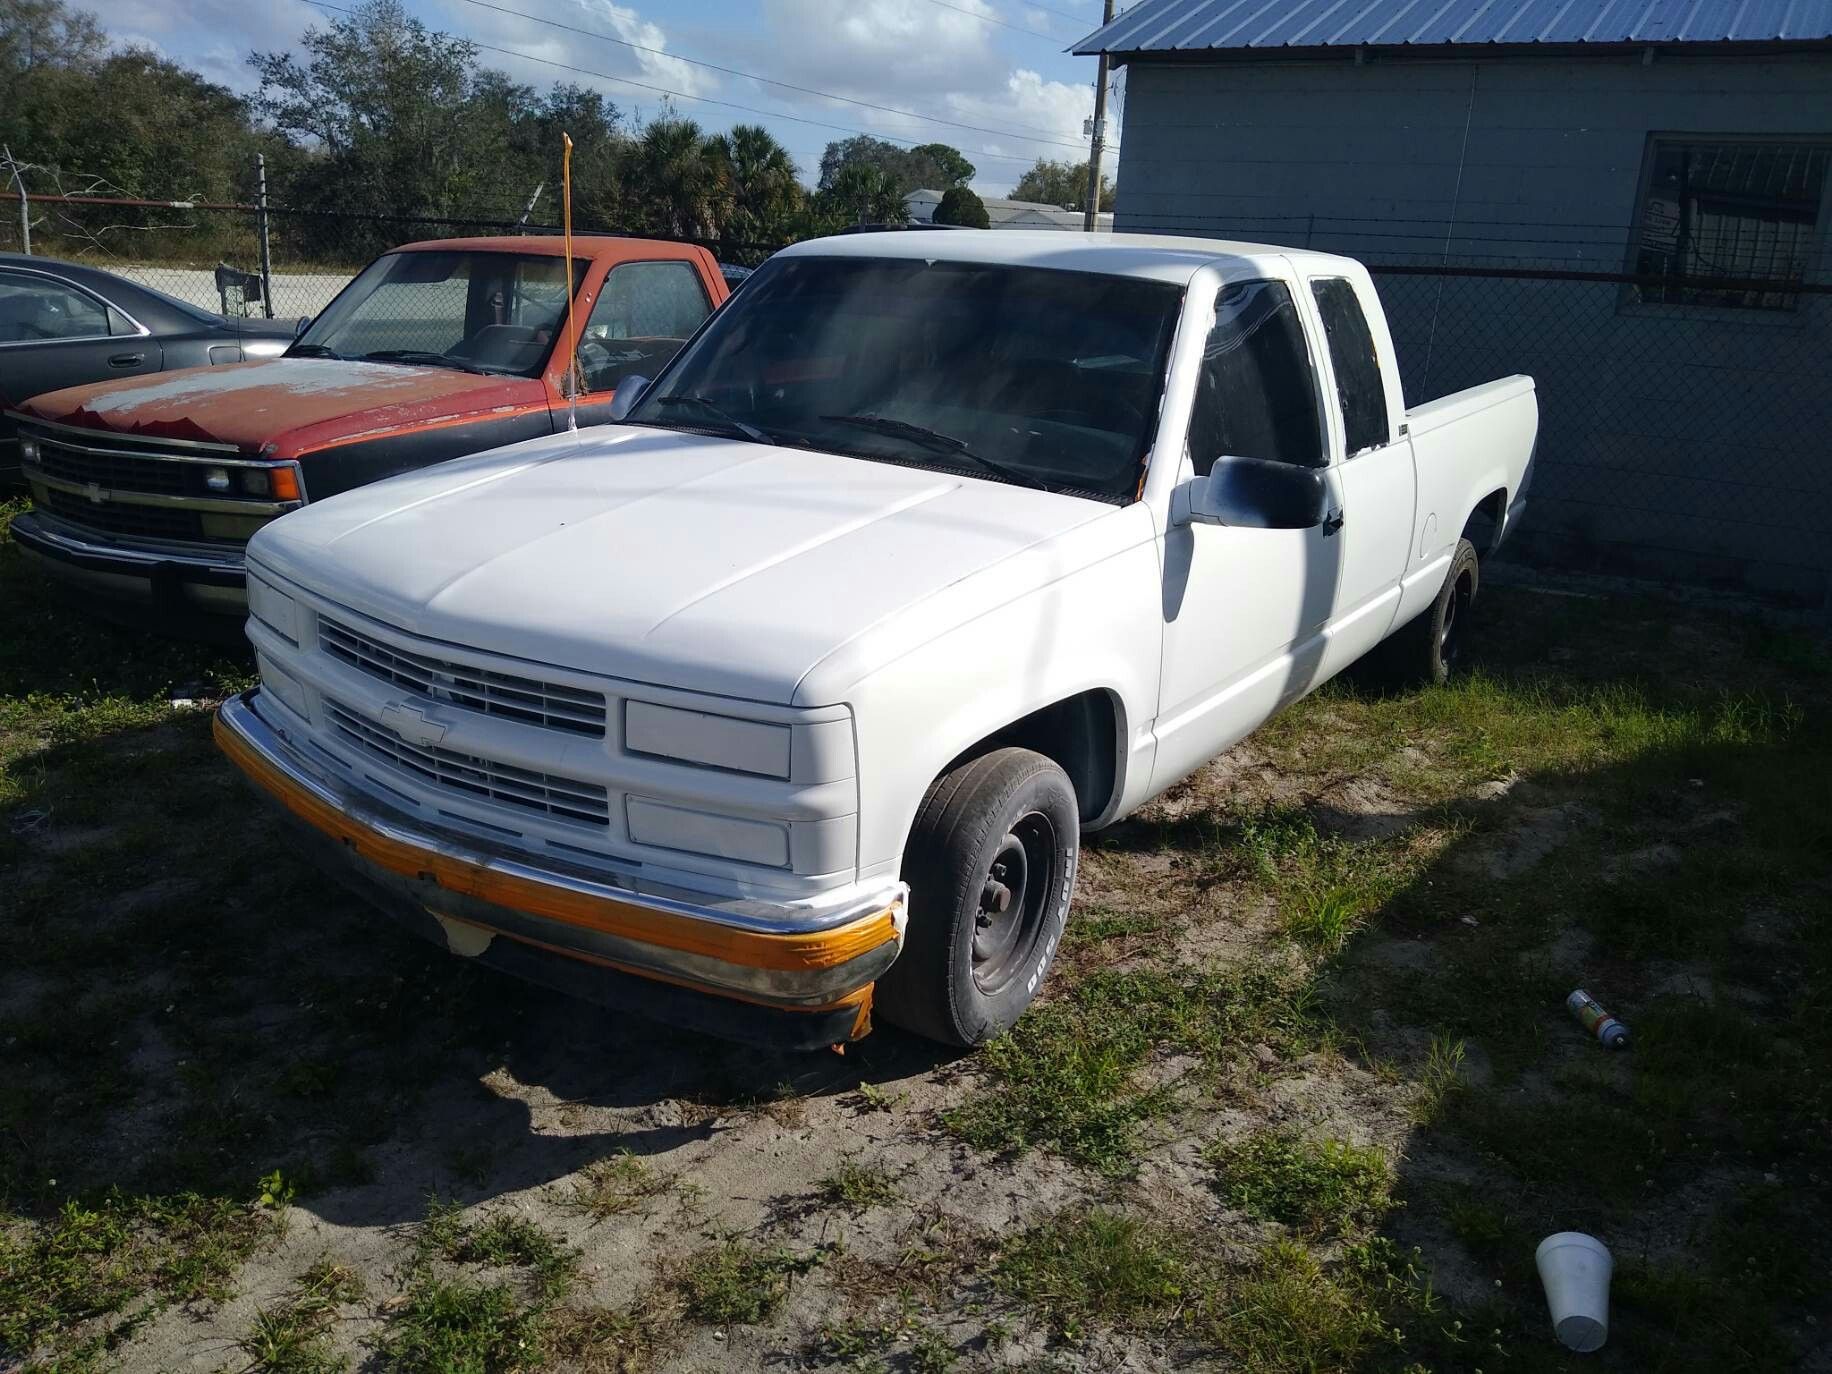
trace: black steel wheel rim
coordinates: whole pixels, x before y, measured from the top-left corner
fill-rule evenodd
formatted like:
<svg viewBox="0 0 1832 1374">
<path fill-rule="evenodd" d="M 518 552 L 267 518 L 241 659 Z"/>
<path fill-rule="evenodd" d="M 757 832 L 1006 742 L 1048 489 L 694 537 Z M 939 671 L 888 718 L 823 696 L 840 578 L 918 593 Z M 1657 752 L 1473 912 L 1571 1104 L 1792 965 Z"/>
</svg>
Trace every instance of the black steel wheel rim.
<svg viewBox="0 0 1832 1374">
<path fill-rule="evenodd" d="M 1042 812 L 1031 811 L 1014 821 L 1000 842 L 982 880 L 972 945 L 973 977 L 981 992 L 990 995 L 1000 992 L 1029 965 L 1041 935 L 1051 895 L 1057 856 L 1057 839 L 1054 826 Z"/>
<path fill-rule="evenodd" d="M 1439 634 L 1439 654 L 1441 661 L 1447 665 L 1454 663 L 1460 653 L 1470 597 L 1470 582 L 1466 573 L 1458 578 L 1447 601 Z"/>
</svg>

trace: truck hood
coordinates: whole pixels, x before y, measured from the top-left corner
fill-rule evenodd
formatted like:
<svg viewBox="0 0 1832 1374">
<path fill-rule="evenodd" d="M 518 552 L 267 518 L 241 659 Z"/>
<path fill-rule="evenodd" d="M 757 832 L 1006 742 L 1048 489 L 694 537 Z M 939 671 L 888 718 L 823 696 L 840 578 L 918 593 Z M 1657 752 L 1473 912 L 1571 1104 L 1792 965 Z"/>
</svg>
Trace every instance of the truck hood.
<svg viewBox="0 0 1832 1374">
<path fill-rule="evenodd" d="M 546 405 L 544 388 L 538 379 L 479 375 L 451 369 L 317 358 L 279 358 L 244 363 L 186 369 L 75 387 L 36 396 L 19 409 L 48 422 L 134 436 L 229 444 L 244 450 L 288 459 L 327 445 L 435 424 L 462 415 Z"/>
<path fill-rule="evenodd" d="M 628 426 L 552 436 L 403 475 L 304 508 L 262 530 L 250 546 L 250 561 L 350 609 L 427 638 L 610 677 L 789 705 L 831 705 L 856 679 L 913 647 L 1095 556 L 1100 539 L 1061 539 L 1070 532 L 1132 525 L 1107 504 L 989 481 L 810 451 Z"/>
</svg>

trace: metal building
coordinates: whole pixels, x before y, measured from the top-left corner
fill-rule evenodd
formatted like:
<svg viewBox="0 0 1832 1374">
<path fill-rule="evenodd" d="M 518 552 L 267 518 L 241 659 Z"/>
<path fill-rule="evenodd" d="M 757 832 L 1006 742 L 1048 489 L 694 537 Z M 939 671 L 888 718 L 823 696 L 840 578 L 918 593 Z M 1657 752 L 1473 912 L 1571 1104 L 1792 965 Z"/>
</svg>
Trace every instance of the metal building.
<svg viewBox="0 0 1832 1374">
<path fill-rule="evenodd" d="M 1411 399 L 1419 401 L 1506 371 L 1532 371 L 1541 381 L 1542 437 L 1526 551 L 1548 561 L 1739 586 L 1823 605 L 1832 589 L 1832 0 L 1142 0 L 1073 50 L 1108 54 L 1126 70 L 1116 229 L 1252 238 L 1350 252 L 1377 267 Z"/>
</svg>

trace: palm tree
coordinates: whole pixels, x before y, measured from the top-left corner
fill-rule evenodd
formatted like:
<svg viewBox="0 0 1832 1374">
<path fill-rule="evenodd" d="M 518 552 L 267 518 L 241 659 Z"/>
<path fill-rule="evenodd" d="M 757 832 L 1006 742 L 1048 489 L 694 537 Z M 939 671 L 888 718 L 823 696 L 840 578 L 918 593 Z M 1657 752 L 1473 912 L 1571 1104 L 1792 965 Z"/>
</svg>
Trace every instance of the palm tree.
<svg viewBox="0 0 1832 1374">
<path fill-rule="evenodd" d="M 765 128 L 755 125 L 737 125 L 727 134 L 709 139 L 709 154 L 720 168 L 728 188 L 729 208 L 720 231 L 724 255 L 739 258 L 756 257 L 788 238 L 804 196 L 788 152 Z"/>
<path fill-rule="evenodd" d="M 709 238 L 716 231 L 727 194 L 722 169 L 698 125 L 690 120 L 671 118 L 653 122 L 644 129 L 634 157 L 635 202 L 650 231 L 678 238 Z"/>
</svg>

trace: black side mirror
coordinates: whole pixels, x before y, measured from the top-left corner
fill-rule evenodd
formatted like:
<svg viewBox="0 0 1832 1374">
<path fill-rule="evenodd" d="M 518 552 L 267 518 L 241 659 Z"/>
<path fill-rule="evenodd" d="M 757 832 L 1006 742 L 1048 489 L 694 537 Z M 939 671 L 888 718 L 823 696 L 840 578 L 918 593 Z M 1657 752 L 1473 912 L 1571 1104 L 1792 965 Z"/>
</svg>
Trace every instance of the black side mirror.
<svg viewBox="0 0 1832 1374">
<path fill-rule="evenodd" d="M 641 399 L 650 384 L 649 379 L 633 373 L 620 380 L 609 406 L 610 419 L 614 422 L 623 420 Z"/>
<path fill-rule="evenodd" d="M 294 334 L 295 339 L 303 335 L 312 323 L 312 317 L 308 315 L 302 315 L 296 323 Z"/>
<path fill-rule="evenodd" d="M 1234 456 L 1218 457 L 1207 479 L 1196 482 L 1191 493 L 1190 517 L 1193 522 L 1259 529 L 1309 529 L 1322 525 L 1329 514 L 1329 494 L 1322 470 L 1273 460 Z"/>
</svg>

